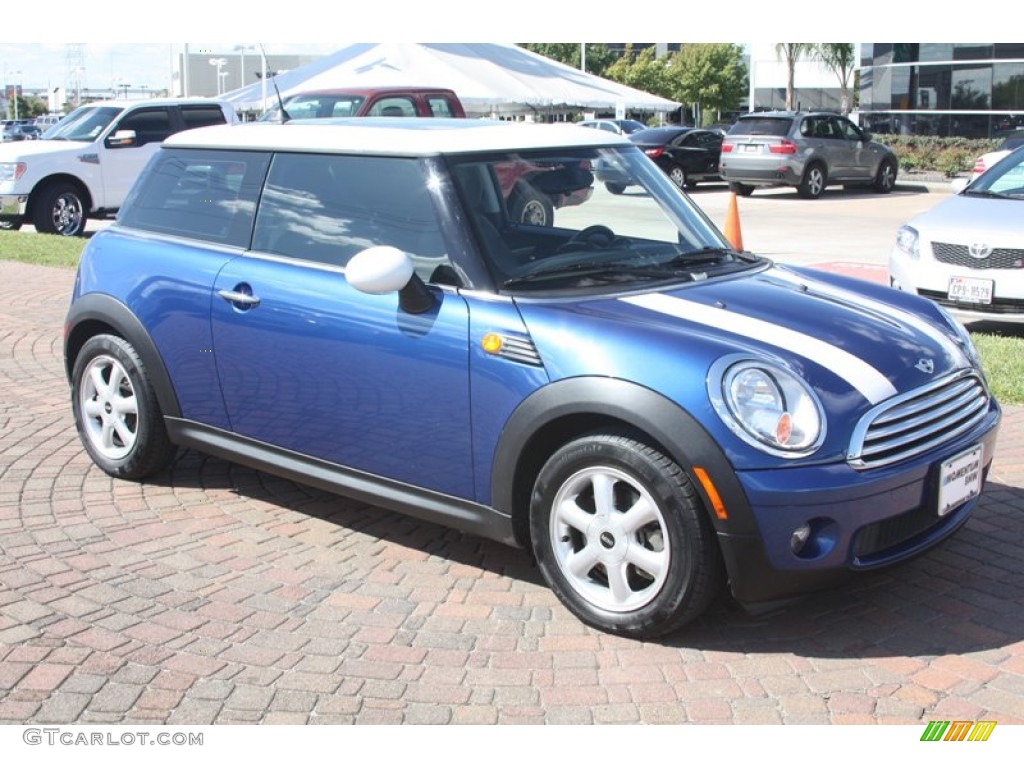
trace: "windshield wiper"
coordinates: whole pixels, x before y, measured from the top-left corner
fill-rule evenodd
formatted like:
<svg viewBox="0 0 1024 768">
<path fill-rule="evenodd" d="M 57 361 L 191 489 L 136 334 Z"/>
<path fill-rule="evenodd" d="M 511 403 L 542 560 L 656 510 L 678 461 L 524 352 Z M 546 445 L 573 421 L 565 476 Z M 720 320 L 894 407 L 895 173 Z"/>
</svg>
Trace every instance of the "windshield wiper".
<svg viewBox="0 0 1024 768">
<path fill-rule="evenodd" d="M 731 250 L 725 249 L 718 247 L 705 247 L 699 249 L 679 254 L 671 259 L 668 263 L 673 265 L 688 266 L 696 266 L 712 264 L 731 260 L 734 254 Z"/>
<path fill-rule="evenodd" d="M 990 191 L 992 190 L 976 190 L 968 188 L 961 193 L 964 195 L 986 197 L 1000 199 L 1011 199 L 1010 197 L 1001 193 Z"/>
</svg>

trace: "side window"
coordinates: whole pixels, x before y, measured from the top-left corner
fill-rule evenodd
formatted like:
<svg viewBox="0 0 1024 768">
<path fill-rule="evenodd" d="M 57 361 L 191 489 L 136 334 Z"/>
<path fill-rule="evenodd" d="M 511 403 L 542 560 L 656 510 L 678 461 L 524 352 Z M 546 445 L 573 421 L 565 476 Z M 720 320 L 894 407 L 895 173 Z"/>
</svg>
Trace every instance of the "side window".
<svg viewBox="0 0 1024 768">
<path fill-rule="evenodd" d="M 124 117 L 115 128 L 115 132 L 122 130 L 133 130 L 136 134 L 136 146 L 141 146 L 153 142 L 161 142 L 173 133 L 169 110 L 165 108 L 135 110 Z"/>
<path fill-rule="evenodd" d="M 618 133 L 618 128 L 614 123 L 603 122 L 599 124 L 601 129 L 610 132 L 614 133 Z"/>
<path fill-rule="evenodd" d="M 118 214 L 118 224 L 154 232 L 171 234 L 239 247 L 248 246 L 259 193 L 269 160 L 267 153 L 206 150 L 173 150 L 164 148 L 153 158 Z"/>
<path fill-rule="evenodd" d="M 420 277 L 430 282 L 437 267 L 450 265 L 432 198 L 426 184 L 425 173 L 420 161 L 414 159 L 281 153 L 274 157 L 256 221 L 253 249 L 295 258 L 343 267 L 353 255 L 371 246 L 387 245 L 396 247 L 410 255 Z"/>
<path fill-rule="evenodd" d="M 416 109 L 412 99 L 405 97 L 386 97 L 373 104 L 368 112 L 368 116 L 403 117 L 416 117 Z"/>
<path fill-rule="evenodd" d="M 859 129 L 852 123 L 845 119 L 841 119 L 836 122 L 842 135 L 846 140 L 853 141 L 863 141 L 863 135 Z"/>
<path fill-rule="evenodd" d="M 430 96 L 427 100 L 431 115 L 438 117 L 454 117 L 455 113 L 449 99 L 443 96 Z"/>
<path fill-rule="evenodd" d="M 206 126 L 224 124 L 226 119 L 220 107 L 213 105 L 183 105 L 181 108 L 181 113 L 184 124 L 186 130 Z"/>
</svg>

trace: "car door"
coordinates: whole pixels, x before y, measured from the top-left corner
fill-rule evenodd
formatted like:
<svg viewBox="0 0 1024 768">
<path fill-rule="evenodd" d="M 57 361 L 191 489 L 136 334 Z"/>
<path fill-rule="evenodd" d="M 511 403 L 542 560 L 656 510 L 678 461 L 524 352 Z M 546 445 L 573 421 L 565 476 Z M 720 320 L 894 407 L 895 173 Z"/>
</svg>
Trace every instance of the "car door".
<svg viewBox="0 0 1024 768">
<path fill-rule="evenodd" d="M 105 200 L 95 207 L 118 208 L 144 167 L 160 147 L 160 143 L 176 130 L 171 109 L 166 106 L 129 109 L 112 126 L 104 140 L 104 148 L 100 162 L 102 171 Z M 119 138 L 118 132 L 135 131 L 135 140 Z"/>
<path fill-rule="evenodd" d="M 844 118 L 836 118 L 835 122 L 838 131 L 843 137 L 847 145 L 850 160 L 849 173 L 850 177 L 861 180 L 873 180 L 877 163 L 877 153 L 870 147 L 870 142 L 865 140 L 863 132 L 849 120 Z"/>
<path fill-rule="evenodd" d="M 273 160 L 257 216 L 251 253 L 228 264 L 217 277 L 211 314 L 215 352 L 225 406 L 234 432 L 267 444 L 371 474 L 465 498 L 473 498 L 468 370 L 468 309 L 456 290 L 432 284 L 432 276 L 448 263 L 447 248 L 419 159 L 280 153 Z M 372 295 L 358 291 L 346 281 L 345 266 L 353 254 L 373 245 L 391 245 L 408 253 L 434 296 L 434 306 L 420 315 L 400 310 L 396 294 Z"/>
</svg>

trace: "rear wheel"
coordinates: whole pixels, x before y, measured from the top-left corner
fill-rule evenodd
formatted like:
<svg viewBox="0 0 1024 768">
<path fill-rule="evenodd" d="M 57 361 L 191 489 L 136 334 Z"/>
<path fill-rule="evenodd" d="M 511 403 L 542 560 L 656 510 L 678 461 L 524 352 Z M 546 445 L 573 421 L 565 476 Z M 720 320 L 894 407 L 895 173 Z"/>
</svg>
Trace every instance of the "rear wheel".
<svg viewBox="0 0 1024 768">
<path fill-rule="evenodd" d="M 509 216 L 513 222 L 538 226 L 545 226 L 549 227 L 553 225 L 554 211 L 553 205 L 547 195 L 537 190 L 531 185 L 527 183 L 520 183 L 514 190 L 509 201 Z"/>
<path fill-rule="evenodd" d="M 739 196 L 746 197 L 750 196 L 754 190 L 754 186 L 736 182 L 729 182 L 729 190 Z"/>
<path fill-rule="evenodd" d="M 584 622 L 606 631 L 639 638 L 663 636 L 699 616 L 718 592 L 723 581 L 723 569 L 714 534 L 700 501 L 681 466 L 654 448 L 625 434 L 596 433 L 577 438 L 554 453 L 539 473 L 532 496 L 530 520 L 533 549 L 540 570 L 559 599 Z"/>
<path fill-rule="evenodd" d="M 668 174 L 670 179 L 678 188 L 682 189 L 688 185 L 687 176 L 685 170 L 681 167 L 676 165 L 671 167 Z"/>
<path fill-rule="evenodd" d="M 822 194 L 826 185 L 826 173 L 824 167 L 816 163 L 808 167 L 801 182 L 798 187 L 798 193 L 803 197 L 807 199 L 818 199 Z"/>
<path fill-rule="evenodd" d="M 76 358 L 72 373 L 72 408 L 77 430 L 84 446 L 95 463 L 108 474 L 122 479 L 140 479 L 166 468 L 174 457 L 176 450 L 166 432 L 160 407 L 144 366 L 133 346 L 118 336 L 103 334 L 90 338 L 82 347 Z"/>
<path fill-rule="evenodd" d="M 620 195 L 624 192 L 626 188 L 625 184 L 614 183 L 610 182 L 606 182 L 605 185 L 606 189 L 613 195 Z"/>
</svg>

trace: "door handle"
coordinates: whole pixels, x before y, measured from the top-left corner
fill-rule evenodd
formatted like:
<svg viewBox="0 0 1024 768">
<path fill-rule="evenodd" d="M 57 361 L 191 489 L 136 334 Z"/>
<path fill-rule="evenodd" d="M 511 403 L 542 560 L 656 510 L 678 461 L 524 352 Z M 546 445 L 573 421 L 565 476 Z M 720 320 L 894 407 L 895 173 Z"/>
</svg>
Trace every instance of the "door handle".
<svg viewBox="0 0 1024 768">
<path fill-rule="evenodd" d="M 233 304 L 249 307 L 254 307 L 260 305 L 260 299 L 253 295 L 237 291 L 227 289 L 218 291 L 218 295 L 226 301 Z"/>
</svg>

